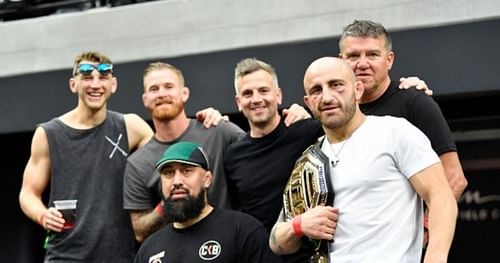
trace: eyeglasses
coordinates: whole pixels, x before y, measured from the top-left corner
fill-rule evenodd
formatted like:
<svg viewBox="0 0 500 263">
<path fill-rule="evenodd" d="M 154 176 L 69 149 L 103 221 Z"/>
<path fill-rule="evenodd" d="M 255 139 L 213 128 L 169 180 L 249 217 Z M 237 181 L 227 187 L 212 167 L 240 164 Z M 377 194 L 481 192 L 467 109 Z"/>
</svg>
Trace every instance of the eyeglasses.
<svg viewBox="0 0 500 263">
<path fill-rule="evenodd" d="M 94 69 L 96 69 L 102 76 L 112 73 L 113 65 L 111 64 L 106 63 L 100 64 L 96 64 L 96 65 L 88 63 L 83 63 L 78 65 L 77 69 L 74 74 L 74 75 L 81 74 L 86 76 L 91 75 Z"/>
</svg>

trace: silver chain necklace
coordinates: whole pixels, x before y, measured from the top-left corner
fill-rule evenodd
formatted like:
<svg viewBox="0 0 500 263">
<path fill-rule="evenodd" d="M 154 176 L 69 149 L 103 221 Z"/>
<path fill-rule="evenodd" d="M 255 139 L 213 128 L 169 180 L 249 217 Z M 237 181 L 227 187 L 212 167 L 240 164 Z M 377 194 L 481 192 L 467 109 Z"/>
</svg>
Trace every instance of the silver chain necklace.
<svg viewBox="0 0 500 263">
<path fill-rule="evenodd" d="M 342 144 L 339 149 L 336 153 L 331 143 L 329 142 L 328 142 L 330 149 L 332 152 L 334 156 L 334 158 L 335 159 L 331 160 L 331 165 L 334 167 L 338 164 L 340 160 L 339 156 L 341 152 L 346 144 L 348 140 L 348 137 Z"/>
</svg>

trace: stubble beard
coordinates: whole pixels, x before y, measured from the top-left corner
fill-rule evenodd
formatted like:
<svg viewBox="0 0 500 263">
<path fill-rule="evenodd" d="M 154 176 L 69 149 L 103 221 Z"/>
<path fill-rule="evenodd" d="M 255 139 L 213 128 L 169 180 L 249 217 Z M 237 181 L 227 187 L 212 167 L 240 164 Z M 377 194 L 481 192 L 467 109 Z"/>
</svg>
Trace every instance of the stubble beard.
<svg viewBox="0 0 500 263">
<path fill-rule="evenodd" d="M 319 116 L 318 120 L 319 119 L 321 123 L 325 128 L 332 129 L 336 129 L 345 126 L 353 117 L 355 113 L 356 109 L 356 104 L 354 95 L 354 93 L 344 105 L 343 110 L 341 115 L 337 117 L 333 116 L 322 116 L 320 111 Z"/>
</svg>

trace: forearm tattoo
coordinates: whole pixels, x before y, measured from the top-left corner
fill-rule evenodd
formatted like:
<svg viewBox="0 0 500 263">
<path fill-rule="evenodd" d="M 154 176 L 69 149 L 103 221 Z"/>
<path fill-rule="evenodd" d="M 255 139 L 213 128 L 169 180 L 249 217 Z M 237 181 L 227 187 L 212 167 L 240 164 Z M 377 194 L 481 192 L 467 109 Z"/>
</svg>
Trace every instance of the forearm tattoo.
<svg viewBox="0 0 500 263">
<path fill-rule="evenodd" d="M 284 250 L 278 243 L 276 239 L 276 232 L 277 226 L 276 226 L 271 229 L 270 237 L 271 247 L 272 247 L 275 254 L 282 254 Z"/>
<path fill-rule="evenodd" d="M 145 239 L 152 234 L 162 227 L 166 223 L 163 218 L 151 213 L 152 209 L 147 211 L 134 211 L 134 227 L 136 235 L 141 237 Z"/>
</svg>

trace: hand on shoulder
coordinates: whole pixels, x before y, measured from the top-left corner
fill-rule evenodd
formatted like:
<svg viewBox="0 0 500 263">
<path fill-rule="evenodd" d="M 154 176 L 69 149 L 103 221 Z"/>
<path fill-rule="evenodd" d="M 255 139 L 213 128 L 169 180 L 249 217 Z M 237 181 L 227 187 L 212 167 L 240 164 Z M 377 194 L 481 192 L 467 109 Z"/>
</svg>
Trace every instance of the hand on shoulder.
<svg viewBox="0 0 500 263">
<path fill-rule="evenodd" d="M 413 77 L 404 77 L 400 78 L 400 83 L 399 88 L 402 89 L 416 88 L 418 90 L 424 91 L 427 95 L 431 96 L 433 95 L 433 91 L 428 87 L 424 80 L 422 80 L 415 76 L 411 76 Z"/>
</svg>

